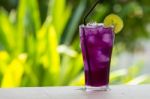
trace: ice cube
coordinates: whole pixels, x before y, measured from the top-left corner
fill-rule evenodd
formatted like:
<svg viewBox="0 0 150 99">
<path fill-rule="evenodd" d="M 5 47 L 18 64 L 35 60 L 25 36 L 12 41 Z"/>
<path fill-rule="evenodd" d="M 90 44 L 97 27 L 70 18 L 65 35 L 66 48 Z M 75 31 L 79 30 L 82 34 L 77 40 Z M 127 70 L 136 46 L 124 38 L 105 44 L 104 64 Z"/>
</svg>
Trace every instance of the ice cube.
<svg viewBox="0 0 150 99">
<path fill-rule="evenodd" d="M 86 25 L 90 27 L 91 26 L 97 26 L 99 24 L 95 22 L 90 22 L 92 23 L 89 23 Z"/>
<path fill-rule="evenodd" d="M 108 56 L 104 55 L 101 51 L 98 51 L 97 56 L 98 61 L 101 62 L 108 62 L 110 60 Z"/>
<path fill-rule="evenodd" d="M 103 42 L 107 43 L 111 43 L 112 42 L 111 38 L 112 39 L 110 34 L 103 34 L 102 38 Z"/>
<path fill-rule="evenodd" d="M 95 42 L 95 37 L 93 36 L 89 36 L 88 39 L 89 44 L 93 44 L 97 42 Z"/>
<path fill-rule="evenodd" d="M 98 33 L 102 35 L 103 33 L 103 27 L 99 27 L 98 29 Z"/>
</svg>

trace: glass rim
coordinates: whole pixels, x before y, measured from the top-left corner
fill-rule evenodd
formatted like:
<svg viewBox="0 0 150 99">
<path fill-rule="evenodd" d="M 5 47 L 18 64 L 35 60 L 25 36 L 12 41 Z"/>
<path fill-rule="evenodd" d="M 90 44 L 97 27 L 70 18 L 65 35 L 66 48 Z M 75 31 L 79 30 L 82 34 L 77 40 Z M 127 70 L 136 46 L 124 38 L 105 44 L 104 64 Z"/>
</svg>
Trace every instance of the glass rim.
<svg viewBox="0 0 150 99">
<path fill-rule="evenodd" d="M 80 28 L 96 28 L 102 26 L 104 28 L 110 28 L 114 29 L 114 26 L 113 25 L 109 27 L 105 27 L 104 24 L 105 23 L 89 23 L 85 25 L 83 24 L 79 25 Z"/>
</svg>

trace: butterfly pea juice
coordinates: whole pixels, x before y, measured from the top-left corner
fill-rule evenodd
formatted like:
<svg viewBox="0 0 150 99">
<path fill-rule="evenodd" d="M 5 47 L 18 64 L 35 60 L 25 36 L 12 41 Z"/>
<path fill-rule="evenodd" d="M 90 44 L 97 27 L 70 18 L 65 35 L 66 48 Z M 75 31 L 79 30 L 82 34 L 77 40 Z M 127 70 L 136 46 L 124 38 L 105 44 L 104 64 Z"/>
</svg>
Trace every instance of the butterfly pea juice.
<svg viewBox="0 0 150 99">
<path fill-rule="evenodd" d="M 112 50 L 113 46 L 114 38 L 113 28 L 111 27 L 107 27 L 109 28 L 104 27 L 103 24 L 91 24 L 89 25 L 80 25 L 80 39 L 82 52 L 84 64 L 85 78 L 85 83 L 87 87 L 107 87 L 109 82 L 109 74 L 111 58 Z"/>
</svg>

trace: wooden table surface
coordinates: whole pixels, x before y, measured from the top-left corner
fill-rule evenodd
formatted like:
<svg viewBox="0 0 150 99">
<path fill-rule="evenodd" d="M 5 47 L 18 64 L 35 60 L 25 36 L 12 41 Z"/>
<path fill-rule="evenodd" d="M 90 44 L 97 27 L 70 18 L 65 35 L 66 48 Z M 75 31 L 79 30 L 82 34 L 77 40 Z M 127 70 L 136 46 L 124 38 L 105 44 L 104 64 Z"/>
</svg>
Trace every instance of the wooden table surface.
<svg viewBox="0 0 150 99">
<path fill-rule="evenodd" d="M 117 85 L 115 86 L 110 86 L 110 89 L 112 90 L 106 91 L 88 92 L 87 92 L 83 90 L 82 91 L 83 87 L 70 86 L 66 87 L 35 87 L 17 88 L 6 89 L 2 88 L 0 90 L 0 99 L 150 99 L 150 85 Z"/>
</svg>

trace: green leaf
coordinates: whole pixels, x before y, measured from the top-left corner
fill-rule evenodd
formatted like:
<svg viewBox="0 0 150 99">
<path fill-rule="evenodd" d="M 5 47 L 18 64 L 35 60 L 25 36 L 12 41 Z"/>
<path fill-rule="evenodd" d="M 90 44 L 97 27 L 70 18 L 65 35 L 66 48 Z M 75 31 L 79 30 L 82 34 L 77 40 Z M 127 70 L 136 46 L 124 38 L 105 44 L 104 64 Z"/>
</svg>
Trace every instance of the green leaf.
<svg viewBox="0 0 150 99">
<path fill-rule="evenodd" d="M 71 81 L 78 76 L 79 76 L 80 73 L 83 72 L 83 66 L 82 55 L 80 54 L 78 54 L 74 57 L 73 57 L 66 55 L 63 56 L 62 65 L 62 70 L 61 68 L 62 73 L 61 71 L 61 76 L 62 80 L 61 78 L 61 83 L 62 85 L 66 85 L 69 84 L 70 80 Z"/>
<path fill-rule="evenodd" d="M 143 66 L 143 61 L 140 61 L 138 62 L 132 66 L 131 65 L 128 69 L 128 73 L 127 76 L 123 79 L 121 80 L 125 83 L 133 79 L 140 74 L 141 71 L 144 65 Z"/>
<path fill-rule="evenodd" d="M 133 79 L 128 82 L 127 83 L 127 84 L 132 85 L 136 85 L 144 83 L 150 83 L 150 75 L 146 74 L 145 75 L 141 75 Z"/>
<path fill-rule="evenodd" d="M 36 32 L 39 30 L 40 26 L 40 19 L 38 7 L 37 0 L 29 0 L 31 1 L 25 0 L 20 0 L 19 3 L 18 12 L 18 16 L 17 16 L 18 18 L 17 23 L 18 21 L 18 26 L 17 37 L 16 35 L 17 39 L 17 43 L 18 49 L 19 51 L 23 51 L 24 49 L 24 45 L 25 41 L 24 41 L 31 32 L 31 36 L 32 34 L 35 40 L 36 36 Z"/>
<path fill-rule="evenodd" d="M 4 76 L 2 80 L 2 83 L 1 87 L 6 87 L 4 88 L 8 87 L 10 88 L 11 87 L 19 87 L 21 85 L 22 77 L 24 73 L 24 66 L 27 58 L 26 54 L 20 54 L 18 57 L 13 60 L 12 61 L 8 66 L 8 67 L 4 73 Z"/>
<path fill-rule="evenodd" d="M 127 73 L 127 69 L 120 69 L 118 70 L 112 71 L 110 74 L 110 82 L 111 84 L 120 83 L 119 81 L 122 81 L 120 80 L 126 76 L 128 72 Z"/>
<path fill-rule="evenodd" d="M 15 36 L 15 31 L 13 26 L 9 20 L 9 18 L 7 12 L 4 10 L 0 9 L 0 44 L 2 44 L 3 48 L 4 49 L 5 49 L 10 52 L 14 50 L 13 49 L 15 48 L 15 41 L 14 34 Z"/>
<path fill-rule="evenodd" d="M 67 22 L 71 14 L 71 9 L 72 9 L 70 5 L 66 5 L 66 0 L 50 0 L 49 3 L 49 8 L 48 12 L 49 16 L 53 17 L 52 18 L 52 22 L 56 31 L 58 39 L 59 41 L 61 34 L 62 34 L 65 27 L 65 25 Z"/>
<path fill-rule="evenodd" d="M 74 35 L 75 35 L 75 33 L 79 26 L 79 23 L 82 16 L 83 18 L 82 14 L 83 15 L 86 5 L 86 0 L 80 0 L 79 4 L 76 8 L 76 9 L 72 15 L 71 19 L 70 20 L 68 25 L 67 26 L 66 30 L 64 31 L 65 35 L 64 33 L 64 38 L 65 38 L 63 43 L 68 44 L 70 44 L 72 40 Z"/>
<path fill-rule="evenodd" d="M 71 86 L 81 86 L 85 85 L 85 79 L 83 71 L 80 75 L 79 73 L 79 76 L 78 76 L 72 80 L 69 84 Z"/>
<path fill-rule="evenodd" d="M 51 85 L 58 85 L 60 74 L 60 58 L 58 50 L 58 44 L 57 35 L 53 25 L 51 25 L 51 19 L 50 21 L 48 17 L 48 23 L 45 23 L 39 33 L 40 37 L 39 35 L 38 38 L 39 36 L 38 41 L 39 39 L 38 44 L 42 45 L 43 48 L 37 48 L 39 49 L 38 52 L 40 52 L 38 57 L 39 57 L 40 60 L 41 58 L 41 63 L 42 63 L 45 69 L 45 72 L 43 81 L 42 85 L 46 86 Z"/>
</svg>

